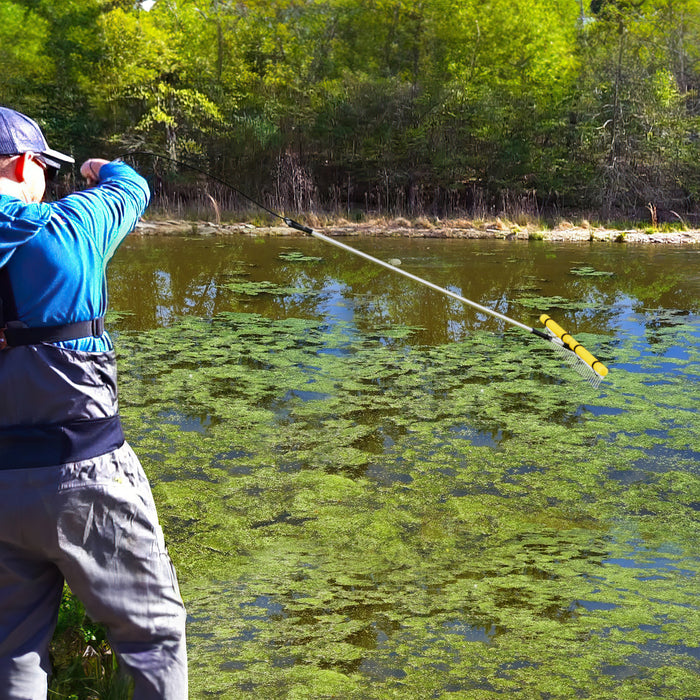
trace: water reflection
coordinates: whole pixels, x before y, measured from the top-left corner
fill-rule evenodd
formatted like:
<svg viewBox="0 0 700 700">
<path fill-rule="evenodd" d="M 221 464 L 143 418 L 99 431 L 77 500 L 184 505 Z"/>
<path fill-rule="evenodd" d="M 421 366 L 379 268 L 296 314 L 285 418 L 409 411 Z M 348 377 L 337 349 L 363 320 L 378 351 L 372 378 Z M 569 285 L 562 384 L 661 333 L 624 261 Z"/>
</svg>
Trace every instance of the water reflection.
<svg viewBox="0 0 700 700">
<path fill-rule="evenodd" d="M 472 329 L 502 330 L 504 324 L 396 274 L 315 239 L 232 236 L 220 239 L 175 237 L 131 237 L 121 246 L 110 268 L 112 307 L 134 314 L 122 321 L 126 329 L 144 329 L 171 324 L 175 318 L 192 314 L 209 317 L 226 310 L 257 312 L 272 318 L 299 317 L 325 319 L 328 323 L 351 322 L 362 332 L 398 324 L 421 327 L 416 342 L 434 344 L 458 341 Z M 684 315 L 697 314 L 700 306 L 700 276 L 688 249 L 670 248 L 526 242 L 370 238 L 350 241 L 353 246 L 381 259 L 401 258 L 403 269 L 532 326 L 537 324 L 539 313 L 550 312 L 570 331 L 603 334 L 621 330 L 633 333 L 641 324 L 653 346 L 655 334 Z M 233 279 L 297 289 L 296 293 L 235 294 L 225 287 Z M 289 259 L 292 250 L 321 260 Z M 662 310 L 673 309 L 673 316 Z"/>
</svg>

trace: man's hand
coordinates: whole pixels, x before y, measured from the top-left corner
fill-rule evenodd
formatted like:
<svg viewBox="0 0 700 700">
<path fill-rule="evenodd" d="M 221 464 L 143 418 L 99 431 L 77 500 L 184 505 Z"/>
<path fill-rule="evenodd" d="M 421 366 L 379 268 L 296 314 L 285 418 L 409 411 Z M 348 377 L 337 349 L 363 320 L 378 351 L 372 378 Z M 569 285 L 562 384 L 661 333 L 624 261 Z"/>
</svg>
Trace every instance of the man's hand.
<svg viewBox="0 0 700 700">
<path fill-rule="evenodd" d="M 81 175 L 87 180 L 88 186 L 94 186 L 98 184 L 100 180 L 99 174 L 102 167 L 110 161 L 97 158 L 87 159 L 81 166 L 80 171 Z"/>
</svg>

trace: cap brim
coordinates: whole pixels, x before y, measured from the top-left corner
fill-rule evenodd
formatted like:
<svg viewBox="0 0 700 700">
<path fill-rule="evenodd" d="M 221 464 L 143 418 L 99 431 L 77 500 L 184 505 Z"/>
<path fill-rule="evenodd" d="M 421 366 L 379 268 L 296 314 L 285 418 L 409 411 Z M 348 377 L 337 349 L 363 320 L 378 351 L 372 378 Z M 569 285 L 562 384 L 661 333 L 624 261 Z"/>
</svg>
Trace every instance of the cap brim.
<svg viewBox="0 0 700 700">
<path fill-rule="evenodd" d="M 47 148 L 40 153 L 40 154 L 47 164 L 58 169 L 60 168 L 62 164 L 71 164 L 75 163 L 74 158 L 49 148 Z"/>
</svg>

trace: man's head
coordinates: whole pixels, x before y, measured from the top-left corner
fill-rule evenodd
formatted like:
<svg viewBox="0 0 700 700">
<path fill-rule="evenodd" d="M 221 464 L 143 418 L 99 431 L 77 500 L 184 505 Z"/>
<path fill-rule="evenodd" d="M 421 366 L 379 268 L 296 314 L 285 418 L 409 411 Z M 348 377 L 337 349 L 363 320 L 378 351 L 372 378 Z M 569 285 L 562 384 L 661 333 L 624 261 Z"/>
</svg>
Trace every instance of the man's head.
<svg viewBox="0 0 700 700">
<path fill-rule="evenodd" d="M 44 194 L 45 182 L 53 177 L 63 163 L 74 163 L 73 158 L 50 148 L 37 122 L 16 111 L 5 107 L 0 107 L 0 177 L 10 181 L 8 193 L 13 194 L 14 182 L 20 187 L 21 197 L 27 201 L 40 201 Z M 1 189 L 8 191 L 8 185 Z"/>
<path fill-rule="evenodd" d="M 0 155 L 20 155 L 24 153 L 32 153 L 42 160 L 47 166 L 56 170 L 60 169 L 62 162 L 71 164 L 75 162 L 73 158 L 50 148 L 40 128 L 36 122 L 28 117 L 14 110 L 4 107 L 0 107 Z"/>
</svg>

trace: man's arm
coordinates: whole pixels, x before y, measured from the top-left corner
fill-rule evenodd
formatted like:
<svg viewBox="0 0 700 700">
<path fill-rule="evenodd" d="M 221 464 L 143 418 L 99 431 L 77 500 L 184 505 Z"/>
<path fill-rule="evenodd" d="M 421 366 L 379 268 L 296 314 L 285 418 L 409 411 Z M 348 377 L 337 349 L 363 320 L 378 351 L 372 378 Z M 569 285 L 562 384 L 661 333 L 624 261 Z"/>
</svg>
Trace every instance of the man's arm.
<svg viewBox="0 0 700 700">
<path fill-rule="evenodd" d="M 89 237 L 101 252 L 104 259 L 108 260 L 126 235 L 132 230 L 145 210 L 150 198 L 150 193 L 146 180 L 123 162 L 100 159 L 88 159 L 81 167 L 81 173 L 92 186 L 86 190 L 74 193 L 50 205 L 58 216 L 73 223 L 74 228 L 81 231 Z"/>
</svg>

